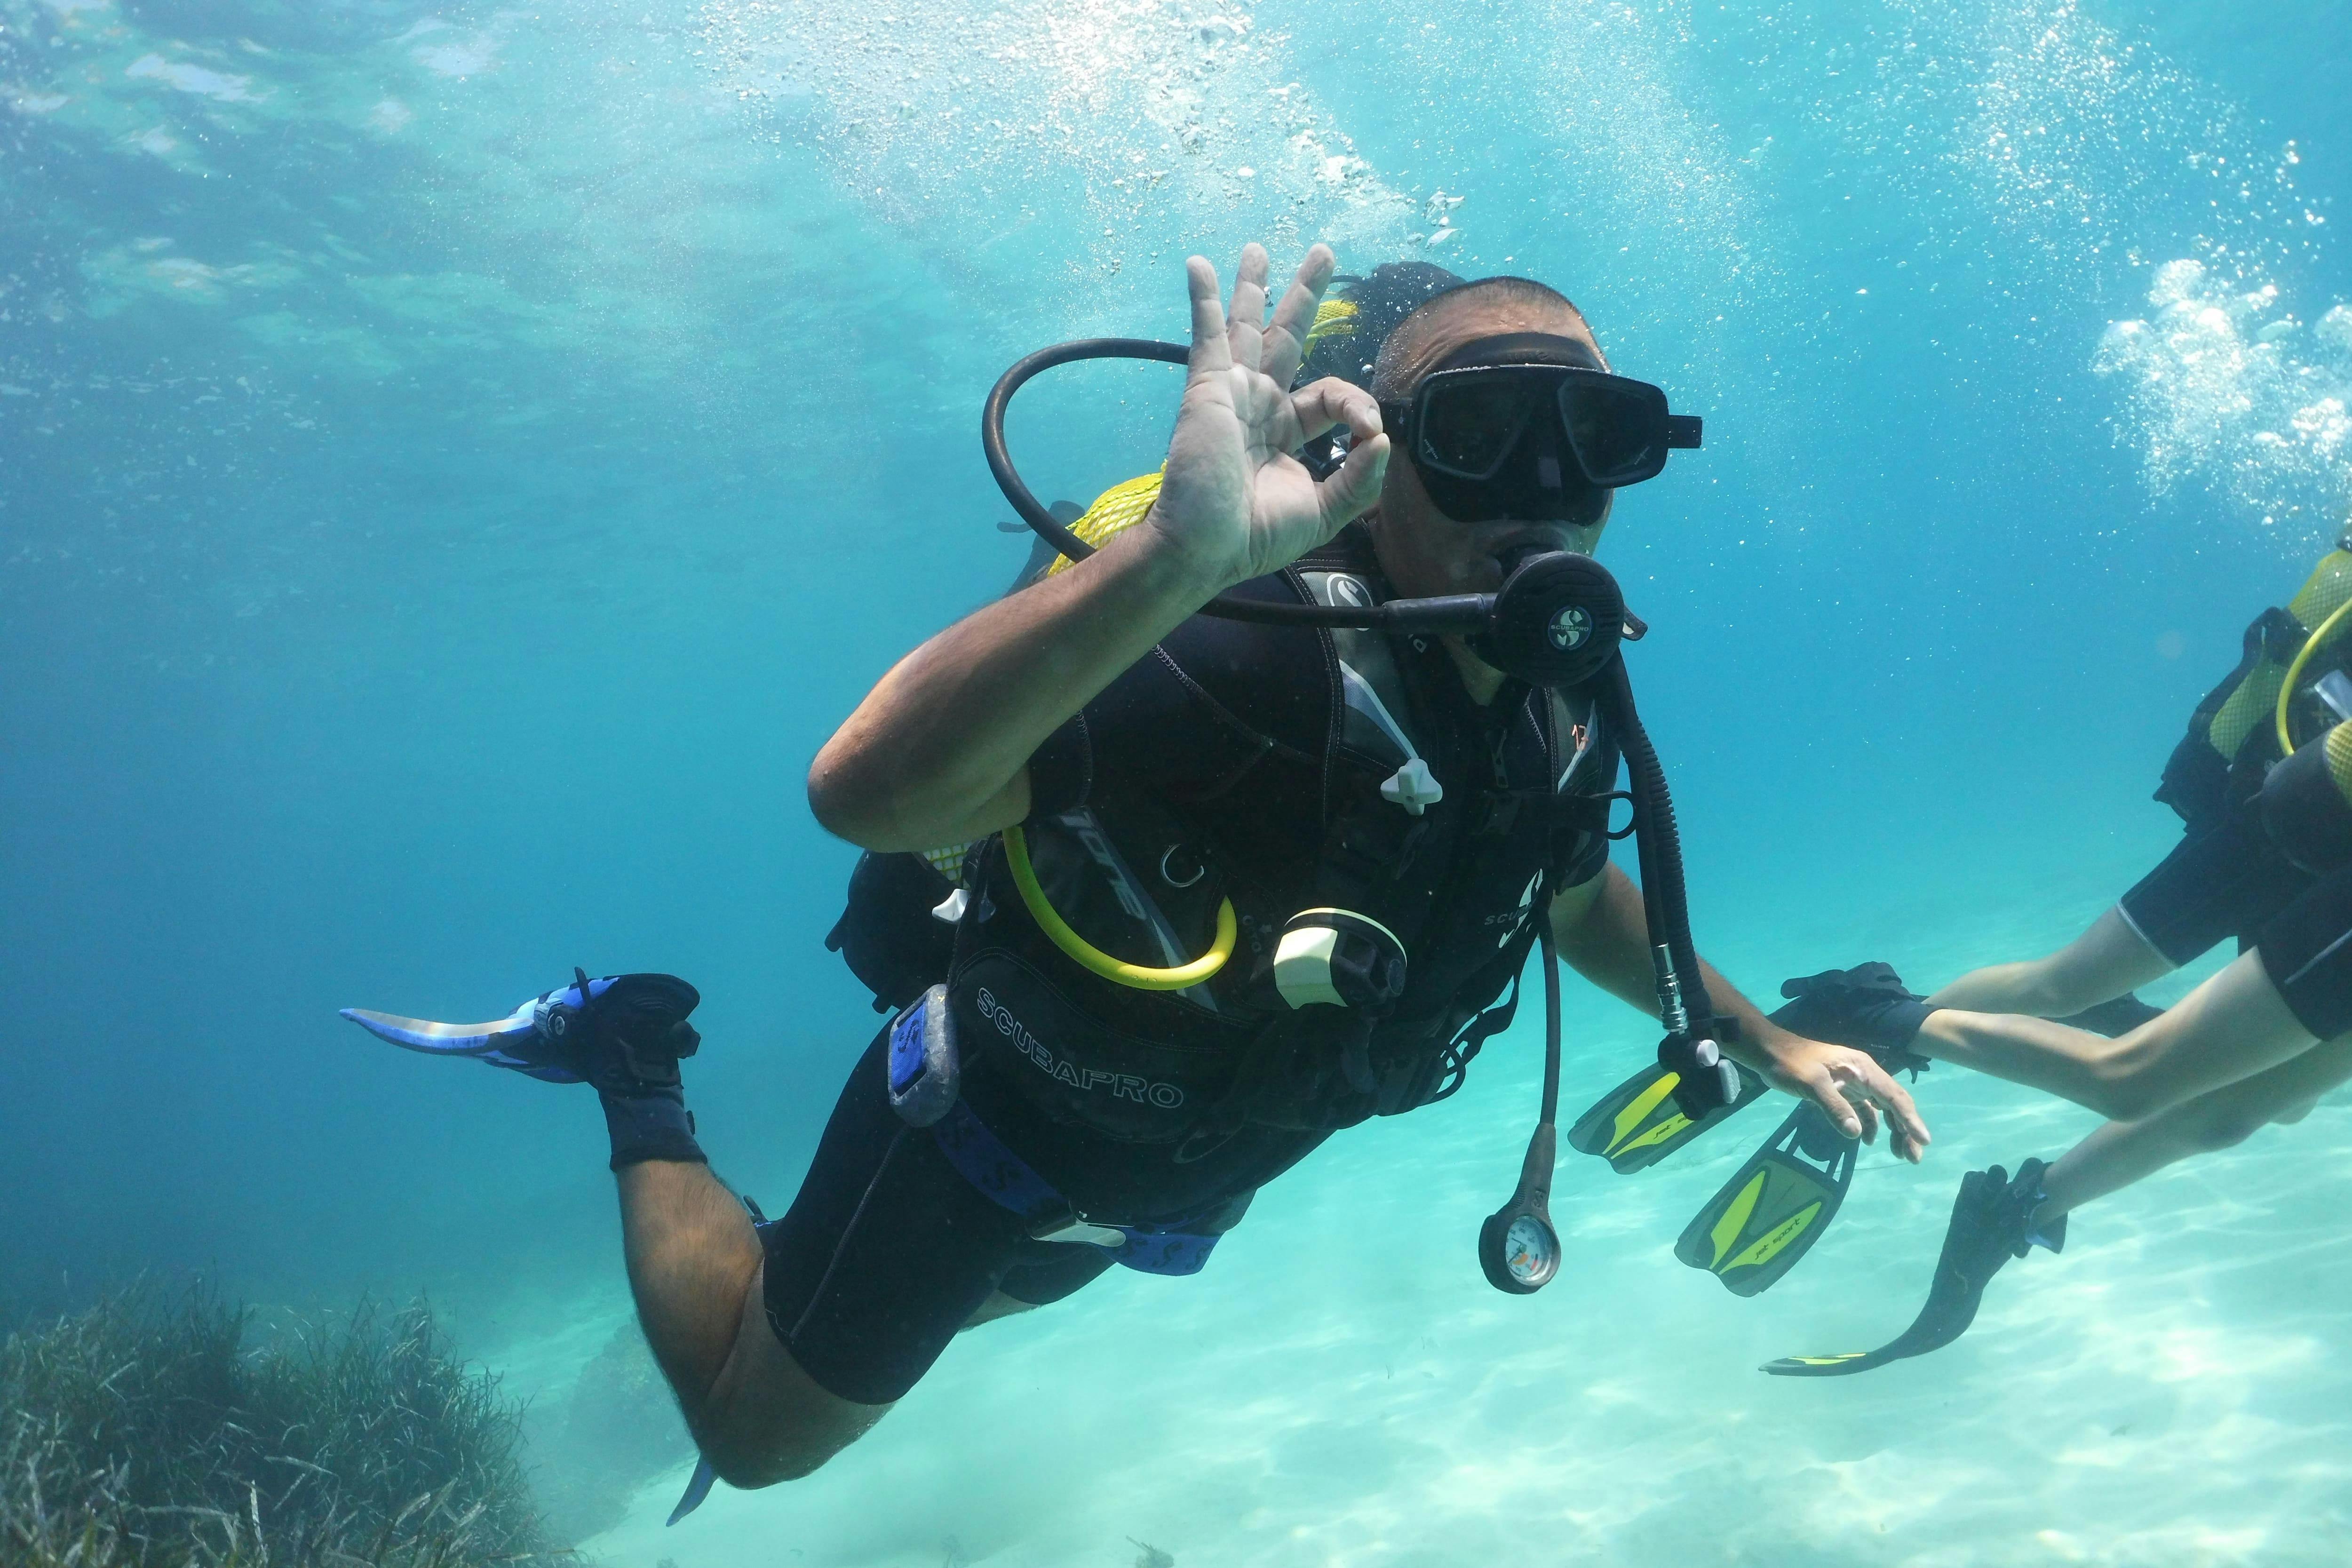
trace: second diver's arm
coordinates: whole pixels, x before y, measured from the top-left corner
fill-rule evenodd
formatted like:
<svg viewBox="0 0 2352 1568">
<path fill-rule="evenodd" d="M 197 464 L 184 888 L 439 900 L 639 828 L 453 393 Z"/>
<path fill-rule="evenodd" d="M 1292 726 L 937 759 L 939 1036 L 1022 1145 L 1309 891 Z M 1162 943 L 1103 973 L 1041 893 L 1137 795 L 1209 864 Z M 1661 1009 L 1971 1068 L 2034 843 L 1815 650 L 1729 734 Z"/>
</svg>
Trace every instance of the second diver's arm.
<svg viewBox="0 0 2352 1568">
<path fill-rule="evenodd" d="M 2265 970 L 2259 952 L 2239 956 L 2162 1014 L 2114 1040 L 2046 1019 L 1939 1008 L 1926 1016 L 1911 1047 L 1922 1054 L 2059 1096 L 2117 1121 L 2138 1121 L 2287 1061 L 2311 1047 L 2315 1038 L 2290 1010 Z"/>
<path fill-rule="evenodd" d="M 1874 1136 L 1882 1110 L 1894 1127 L 1895 1152 L 1916 1162 L 1930 1138 L 1908 1094 L 1867 1053 L 1803 1038 L 1780 1027 L 1702 957 L 1699 976 L 1717 1012 L 1738 1021 L 1741 1038 L 1727 1045 L 1727 1053 L 1763 1074 L 1777 1088 L 1814 1100 L 1847 1137 Z M 1552 928 L 1560 958 L 1585 978 L 1644 1014 L 1655 1014 L 1656 982 L 1641 890 L 1622 870 L 1611 864 L 1599 876 L 1557 895 L 1550 910 Z"/>
</svg>

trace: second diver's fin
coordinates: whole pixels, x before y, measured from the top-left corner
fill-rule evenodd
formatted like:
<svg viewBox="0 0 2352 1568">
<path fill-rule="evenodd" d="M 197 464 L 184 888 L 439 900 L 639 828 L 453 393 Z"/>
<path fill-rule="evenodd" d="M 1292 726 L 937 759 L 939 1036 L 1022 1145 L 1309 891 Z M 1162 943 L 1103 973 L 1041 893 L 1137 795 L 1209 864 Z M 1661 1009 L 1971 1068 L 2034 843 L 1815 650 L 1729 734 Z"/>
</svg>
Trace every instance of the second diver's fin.
<svg viewBox="0 0 2352 1568">
<path fill-rule="evenodd" d="M 1570 1148 L 1607 1159 L 1619 1174 L 1647 1169 L 1767 1093 L 1766 1080 L 1744 1065 L 1737 1064 L 1741 1087 L 1732 1100 L 1694 1121 L 1680 1111 L 1672 1092 L 1679 1079 L 1671 1070 L 1652 1063 L 1643 1067 L 1587 1110 L 1569 1131 Z M 1821 999 L 1800 994 L 1769 1015 L 1769 1021 L 1791 1031 L 1869 1051 L 1888 1070 L 1923 1071 L 1927 1061 L 1907 1052 L 1884 1050 L 1853 1039 L 1834 1040 L 1835 1030 L 1823 1034 Z M 1860 986 L 1907 997 L 1894 972 L 1882 963 L 1847 972 L 1830 972 L 1843 980 L 1860 976 Z M 2121 1008 L 2125 998 L 2107 1005 Z"/>
<path fill-rule="evenodd" d="M 1974 1321 L 1986 1285 L 2011 1257 L 2022 1257 L 2036 1239 L 2054 1250 L 2063 1247 L 2063 1218 L 2049 1227 L 2046 1238 L 2037 1233 L 2033 1211 L 2041 1200 L 2044 1163 L 2029 1158 L 2011 1182 L 2001 1166 L 1967 1173 L 1960 1184 L 1927 1300 L 1912 1324 L 1895 1340 L 1874 1351 L 1783 1357 L 1765 1364 L 1760 1370 L 1776 1376 L 1819 1377 L 1851 1375 L 1937 1350 L 1958 1339 Z"/>
<path fill-rule="evenodd" d="M 1803 1101 L 1692 1219 L 1675 1244 L 1675 1256 L 1688 1265 L 1713 1273 L 1733 1294 L 1747 1298 L 1760 1293 L 1790 1270 L 1826 1229 L 1852 1184 L 1858 1143 L 1844 1137 L 1816 1105 Z"/>
<path fill-rule="evenodd" d="M 1627 1079 L 1587 1110 L 1568 1131 L 1570 1148 L 1608 1160 L 1617 1173 L 1633 1173 L 1657 1163 L 1764 1095 L 1768 1087 L 1761 1077 L 1744 1066 L 1738 1066 L 1740 1089 L 1736 1098 L 1695 1121 L 1681 1110 L 1673 1093 L 1679 1078 L 1675 1071 L 1652 1063 Z"/>
</svg>

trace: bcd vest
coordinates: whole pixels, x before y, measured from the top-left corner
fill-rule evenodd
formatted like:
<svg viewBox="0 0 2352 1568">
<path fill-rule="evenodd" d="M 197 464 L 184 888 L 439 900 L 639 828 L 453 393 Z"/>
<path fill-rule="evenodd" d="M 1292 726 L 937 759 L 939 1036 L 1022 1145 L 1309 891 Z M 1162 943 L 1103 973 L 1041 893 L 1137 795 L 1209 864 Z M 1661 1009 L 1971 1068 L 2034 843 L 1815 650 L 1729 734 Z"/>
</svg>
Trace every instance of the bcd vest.
<svg viewBox="0 0 2352 1568">
<path fill-rule="evenodd" d="M 1262 672 L 1320 698 L 1325 731 L 1314 748 L 1241 724 L 1166 644 L 1153 655 L 1216 713 L 1213 784 L 1187 795 L 1122 790 L 1024 826 L 1032 866 L 1052 906 L 1089 942 L 1121 960 L 1160 968 L 1182 963 L 1206 948 L 1221 900 L 1233 900 L 1241 931 L 1232 959 L 1216 977 L 1182 993 L 1117 986 L 1071 963 L 1026 914 L 995 837 L 973 847 L 961 867 L 961 910 L 945 955 L 946 925 L 926 913 L 921 939 L 862 942 L 857 885 L 898 886 L 902 911 L 924 900 L 950 905 L 950 882 L 936 874 L 860 872 L 835 942 L 871 984 L 883 951 L 903 969 L 895 990 L 911 996 L 919 971 L 943 957 L 963 1048 L 1051 1119 L 1125 1142 L 1211 1145 L 1244 1123 L 1324 1131 L 1427 1104 L 1453 1091 L 1486 1038 L 1508 1023 L 1538 920 L 1570 868 L 1596 869 L 1618 758 L 1583 702 L 1515 684 L 1483 709 L 1470 701 L 1441 645 L 1363 630 L 1287 629 L 1283 668 Z M 1386 1018 L 1368 1019 L 1338 1005 L 1286 1006 L 1272 983 L 1273 952 L 1285 921 L 1303 908 L 1354 910 L 1396 933 L 1409 955 L 1405 993 Z M 1355 531 L 1255 588 L 1321 603 L 1370 603 L 1381 591 L 1367 542 Z"/>
</svg>

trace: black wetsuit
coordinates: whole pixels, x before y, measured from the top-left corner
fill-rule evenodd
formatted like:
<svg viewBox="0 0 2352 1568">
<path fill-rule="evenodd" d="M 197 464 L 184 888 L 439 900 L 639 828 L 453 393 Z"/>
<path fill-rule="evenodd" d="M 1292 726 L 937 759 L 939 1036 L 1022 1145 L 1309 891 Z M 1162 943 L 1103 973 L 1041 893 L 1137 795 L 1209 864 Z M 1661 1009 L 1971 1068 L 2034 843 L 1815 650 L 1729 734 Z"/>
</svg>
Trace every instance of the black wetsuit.
<svg viewBox="0 0 2352 1568">
<path fill-rule="evenodd" d="M 2183 837 L 2158 866 L 2122 896 L 2117 911 L 2148 944 L 2176 967 L 2191 963 L 2225 940 L 2235 939 L 2241 952 L 2252 947 L 2263 926 L 2311 886 L 2312 879 L 2291 863 L 2270 840 L 2255 804 L 2266 770 L 2279 755 L 2267 726 L 2247 738 L 2236 764 L 2185 776 L 2187 770 L 2168 766 L 2162 798 L 2183 817 Z M 2182 752 L 2204 746 L 2200 738 L 2182 742 Z"/>
<path fill-rule="evenodd" d="M 1548 895 L 1600 874 L 1619 756 L 1583 700 L 1510 683 L 1486 707 L 1470 700 L 1449 653 L 1435 641 L 1192 617 L 1066 724 L 1031 760 L 1034 806 L 1024 835 L 1050 901 L 1088 942 L 1124 961 L 1165 968 L 1209 947 L 1221 900 L 1232 900 L 1241 929 L 1234 957 L 1215 978 L 1185 993 L 1140 992 L 1087 973 L 1051 944 L 1023 906 L 997 838 L 973 848 L 949 980 L 970 1110 L 1092 1221 L 1218 1233 L 1237 1221 L 1252 1193 L 1348 1124 L 1411 1110 L 1450 1093 L 1486 1035 L 1505 1024 Z M 770 1321 L 801 1365 L 830 1391 L 868 1404 L 902 1395 L 993 1290 L 1040 1303 L 1076 1290 L 1109 1265 L 1101 1247 L 1033 1240 L 1020 1218 L 983 1195 L 951 1165 L 932 1131 L 909 1129 L 887 1106 L 880 1036 L 850 1077 L 792 1210 L 765 1232 Z M 1403 997 L 1377 1026 L 1339 1006 L 1286 1007 L 1269 974 L 1275 942 L 1289 916 L 1321 906 L 1354 910 L 1395 931 L 1410 955 Z M 1293 602 L 1384 592 L 1361 534 L 1352 529 L 1324 552 L 1236 592 Z M 1392 782 L 1417 761 L 1444 795 L 1415 814 Z"/>
</svg>

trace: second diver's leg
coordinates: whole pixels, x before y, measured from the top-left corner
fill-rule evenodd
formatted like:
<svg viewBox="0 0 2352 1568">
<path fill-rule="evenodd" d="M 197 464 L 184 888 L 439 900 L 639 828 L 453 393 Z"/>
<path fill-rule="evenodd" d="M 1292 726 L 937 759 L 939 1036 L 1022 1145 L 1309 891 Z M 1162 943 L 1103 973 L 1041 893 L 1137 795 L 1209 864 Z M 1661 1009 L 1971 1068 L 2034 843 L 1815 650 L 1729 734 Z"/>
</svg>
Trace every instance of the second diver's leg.
<svg viewBox="0 0 2352 1568">
<path fill-rule="evenodd" d="M 2268 1122 L 2300 1121 L 2320 1096 L 2352 1078 L 2352 1035 L 2333 1039 L 2277 1066 L 2137 1122 L 2109 1122 L 2092 1132 L 2049 1168 L 2044 1179 L 2042 1214 L 2053 1218 L 2121 1189 L 2179 1160 L 2234 1146 Z"/>
<path fill-rule="evenodd" d="M 704 1455 L 719 1476 L 737 1487 L 757 1487 L 808 1474 L 873 1426 L 890 1406 L 857 1404 L 833 1394 L 804 1373 L 780 1343 L 764 1310 L 763 1254 L 742 1204 L 703 1164 L 646 1161 L 617 1172 L 628 1274 L 644 1332 Z"/>
<path fill-rule="evenodd" d="M 1927 998 L 1931 1006 L 1976 1012 L 2018 1014 L 2048 1018 L 2070 1016 L 2120 996 L 2170 973 L 2176 965 L 2140 934 L 2117 906 L 2107 909 L 2092 925 L 2063 948 L 2037 959 L 1990 965 L 1960 976 Z"/>
<path fill-rule="evenodd" d="M 2161 1016 L 2114 1040 L 2038 1018 L 1943 1009 L 1932 1013 L 1920 1026 L 1912 1047 L 1926 1055 L 2060 1096 L 2117 1121 L 2137 1121 L 2280 1065 L 2307 1051 L 2316 1040 L 2289 1007 L 2266 972 L 2260 952 L 2249 952 L 2210 978 Z"/>
</svg>

